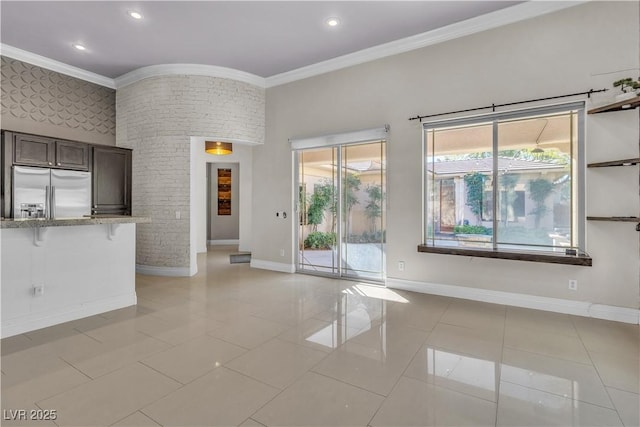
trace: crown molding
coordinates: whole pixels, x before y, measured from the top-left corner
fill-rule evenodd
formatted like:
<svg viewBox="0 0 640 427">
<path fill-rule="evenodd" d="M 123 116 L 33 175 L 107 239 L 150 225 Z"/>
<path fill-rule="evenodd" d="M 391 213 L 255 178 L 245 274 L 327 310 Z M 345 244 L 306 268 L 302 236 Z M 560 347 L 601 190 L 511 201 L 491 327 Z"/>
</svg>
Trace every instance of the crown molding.
<svg viewBox="0 0 640 427">
<path fill-rule="evenodd" d="M 246 83 L 263 88 L 265 88 L 265 78 L 246 72 L 224 67 L 198 64 L 160 64 L 139 68 L 116 78 L 114 86 L 118 89 L 143 79 L 151 77 L 175 75 L 189 75 L 204 76 L 229 79 Z"/>
<path fill-rule="evenodd" d="M 114 80 L 110 78 L 73 66 L 33 53 L 5 44 L 0 44 L 0 55 L 8 57 L 66 75 L 113 89 L 116 88 Z"/>
<path fill-rule="evenodd" d="M 176 75 L 196 75 L 230 79 L 243 82 L 265 88 L 265 78 L 249 73 L 224 67 L 196 64 L 165 64 L 149 66 L 140 68 L 113 79 L 36 54 L 5 44 L 0 44 L 0 55 L 5 56 L 79 79 L 113 89 L 117 89 L 149 77 Z"/>
<path fill-rule="evenodd" d="M 590 0 L 562 1 L 537 1 L 533 0 L 483 15 L 433 30 L 366 49 L 272 76 L 266 78 L 266 87 L 269 88 L 338 70 L 360 64 L 440 43 L 528 19 L 554 12 L 585 3 Z"/>
</svg>

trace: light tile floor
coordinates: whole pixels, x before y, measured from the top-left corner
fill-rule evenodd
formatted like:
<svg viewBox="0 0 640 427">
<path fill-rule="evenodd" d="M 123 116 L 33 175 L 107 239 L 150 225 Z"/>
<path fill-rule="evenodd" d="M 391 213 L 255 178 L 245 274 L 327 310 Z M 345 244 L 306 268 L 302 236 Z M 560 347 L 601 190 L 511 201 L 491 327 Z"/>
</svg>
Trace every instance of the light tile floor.
<svg viewBox="0 0 640 427">
<path fill-rule="evenodd" d="M 247 264 L 228 264 L 229 248 L 216 248 L 199 258 L 199 274 L 191 278 L 137 277 L 138 305 L 2 340 L 2 425 L 151 426 L 211 426 L 215 425 L 270 426 L 375 426 L 466 425 L 517 426 L 639 425 L 640 339 L 638 326 L 393 290 L 355 282 L 250 269 Z M 56 419 L 47 421 L 11 420 L 21 410 L 56 410 Z"/>
</svg>

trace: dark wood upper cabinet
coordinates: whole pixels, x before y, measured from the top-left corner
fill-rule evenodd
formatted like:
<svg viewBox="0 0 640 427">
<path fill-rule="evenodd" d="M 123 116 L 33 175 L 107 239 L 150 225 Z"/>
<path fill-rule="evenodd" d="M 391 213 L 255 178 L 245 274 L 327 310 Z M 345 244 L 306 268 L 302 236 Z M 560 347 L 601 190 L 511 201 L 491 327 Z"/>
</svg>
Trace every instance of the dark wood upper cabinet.
<svg viewBox="0 0 640 427">
<path fill-rule="evenodd" d="M 0 152 L 0 161 L 2 165 L 2 172 L 0 176 L 0 212 L 2 217 L 9 218 L 11 214 L 12 200 L 12 166 L 16 165 L 87 171 L 92 172 L 92 214 L 131 215 L 131 202 L 132 150 L 116 147 L 95 145 L 82 142 L 69 141 L 43 136 L 32 135 L 2 130 L 2 146 Z"/>
<path fill-rule="evenodd" d="M 106 214 L 131 215 L 131 171 L 132 163 L 131 150 L 113 147 L 97 147 L 93 146 L 93 195 L 92 214 Z"/>
<path fill-rule="evenodd" d="M 88 144 L 78 142 L 57 140 L 50 138 L 24 134 L 14 134 L 13 144 L 14 164 L 22 165 L 70 169 L 86 171 L 89 171 L 89 158 L 90 148 Z"/>
<path fill-rule="evenodd" d="M 89 157 L 90 149 L 89 145 L 75 142 L 61 141 L 56 141 L 55 147 L 56 157 L 56 166 L 60 168 L 82 170 L 89 170 Z"/>
<path fill-rule="evenodd" d="M 50 138 L 20 134 L 15 134 L 13 141 L 13 152 L 14 156 L 13 163 L 16 164 L 38 166 L 49 167 L 54 166 L 55 158 L 55 140 Z"/>
</svg>

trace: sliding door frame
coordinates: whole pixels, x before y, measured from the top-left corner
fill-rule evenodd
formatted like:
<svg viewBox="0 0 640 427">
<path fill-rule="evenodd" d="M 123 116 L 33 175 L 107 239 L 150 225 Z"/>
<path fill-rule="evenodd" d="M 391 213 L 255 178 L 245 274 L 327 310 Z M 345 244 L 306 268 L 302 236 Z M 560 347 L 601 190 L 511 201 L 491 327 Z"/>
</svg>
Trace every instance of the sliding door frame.
<svg viewBox="0 0 640 427">
<path fill-rule="evenodd" d="M 382 186 L 385 195 L 382 202 L 386 214 L 387 208 L 386 162 L 389 139 L 389 126 L 385 125 L 384 127 L 316 137 L 291 139 L 292 159 L 294 163 L 294 209 L 296 217 L 296 224 L 294 236 L 295 242 L 295 271 L 300 273 L 353 280 L 365 280 L 370 282 L 383 283 L 386 279 L 386 266 L 384 262 L 384 243 L 382 243 L 383 251 L 381 263 L 380 279 L 360 277 L 345 273 L 342 256 L 343 252 L 343 224 L 344 220 L 343 213 L 343 182 L 344 166 L 342 162 L 344 148 L 353 145 L 363 145 L 369 143 L 378 143 L 383 144 L 384 161 L 385 161 Z M 332 267 L 333 273 L 327 273 L 301 268 L 300 249 L 300 235 L 301 231 L 300 216 L 301 211 L 300 188 L 301 183 L 300 176 L 301 169 L 300 154 L 307 150 L 326 148 L 336 149 L 336 162 L 334 166 L 337 173 L 335 181 L 337 186 L 336 205 L 336 240 L 337 264 Z M 387 239 L 383 238 L 383 242 Z"/>
</svg>

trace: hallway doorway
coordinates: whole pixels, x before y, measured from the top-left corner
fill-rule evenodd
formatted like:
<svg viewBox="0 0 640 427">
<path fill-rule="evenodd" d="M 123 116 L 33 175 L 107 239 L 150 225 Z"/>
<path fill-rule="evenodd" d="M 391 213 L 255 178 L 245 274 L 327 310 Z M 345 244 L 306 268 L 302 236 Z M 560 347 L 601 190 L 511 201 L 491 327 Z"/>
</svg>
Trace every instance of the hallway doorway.
<svg viewBox="0 0 640 427">
<path fill-rule="evenodd" d="M 240 184 L 240 167 L 239 163 L 207 163 L 207 245 L 235 245 L 239 244 L 240 226 Z"/>
</svg>

